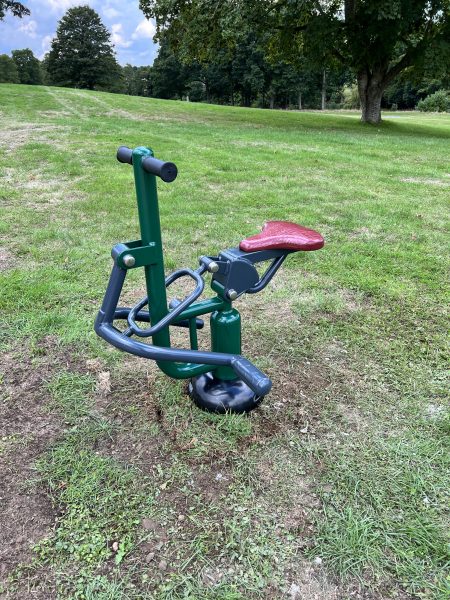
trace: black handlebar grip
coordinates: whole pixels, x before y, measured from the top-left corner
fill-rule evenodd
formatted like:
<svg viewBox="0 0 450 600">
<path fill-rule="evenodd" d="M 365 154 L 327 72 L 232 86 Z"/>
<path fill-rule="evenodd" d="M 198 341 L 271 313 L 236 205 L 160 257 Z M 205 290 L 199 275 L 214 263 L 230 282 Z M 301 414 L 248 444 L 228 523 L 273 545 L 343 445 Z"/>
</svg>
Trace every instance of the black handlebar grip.
<svg viewBox="0 0 450 600">
<path fill-rule="evenodd" d="M 117 155 L 117 160 L 122 163 L 125 163 L 132 164 L 132 150 L 129 148 L 125 146 L 121 146 L 118 148 Z"/>
<path fill-rule="evenodd" d="M 175 164 L 171 162 L 165 162 L 152 157 L 147 157 L 142 160 L 142 166 L 147 172 L 160 177 L 163 181 L 167 182 L 171 182 L 175 180 L 178 172 Z"/>
<path fill-rule="evenodd" d="M 264 396 L 269 392 L 272 386 L 272 383 L 269 377 L 268 377 L 249 361 L 243 357 L 239 356 L 232 360 L 231 365 L 236 374 L 241 377 L 250 388 L 259 396 Z"/>
<path fill-rule="evenodd" d="M 142 168 L 149 173 L 160 177 L 164 182 L 171 182 L 175 180 L 178 173 L 176 165 L 171 162 L 165 162 L 152 157 L 147 157 L 142 160 Z M 125 146 L 120 146 L 117 152 L 117 158 L 119 162 L 124 163 L 132 164 L 133 159 L 132 150 Z"/>
</svg>

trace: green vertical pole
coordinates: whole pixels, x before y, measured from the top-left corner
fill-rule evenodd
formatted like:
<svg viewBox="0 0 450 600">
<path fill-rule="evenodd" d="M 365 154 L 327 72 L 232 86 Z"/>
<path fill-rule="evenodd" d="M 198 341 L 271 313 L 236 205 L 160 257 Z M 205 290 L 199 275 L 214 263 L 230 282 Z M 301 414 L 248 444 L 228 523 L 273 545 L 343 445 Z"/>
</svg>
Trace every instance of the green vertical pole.
<svg viewBox="0 0 450 600">
<path fill-rule="evenodd" d="M 226 309 L 213 312 L 210 317 L 211 339 L 211 349 L 215 352 L 220 352 L 241 355 L 241 320 L 239 312 L 229 304 Z M 229 380 L 236 379 L 236 374 L 231 367 L 219 367 L 214 370 L 214 374 L 218 379 Z"/>
<path fill-rule="evenodd" d="M 155 324 L 168 313 L 161 231 L 157 192 L 156 177 L 143 169 L 141 165 L 142 160 L 149 156 L 153 156 L 153 152 L 149 148 L 140 147 L 133 149 L 133 166 L 142 244 L 154 247 L 155 251 L 155 259 L 154 263 L 145 267 L 145 274 L 147 293 L 149 301 L 151 324 Z M 154 345 L 170 347 L 170 339 L 169 328 L 165 328 L 152 337 Z"/>
</svg>

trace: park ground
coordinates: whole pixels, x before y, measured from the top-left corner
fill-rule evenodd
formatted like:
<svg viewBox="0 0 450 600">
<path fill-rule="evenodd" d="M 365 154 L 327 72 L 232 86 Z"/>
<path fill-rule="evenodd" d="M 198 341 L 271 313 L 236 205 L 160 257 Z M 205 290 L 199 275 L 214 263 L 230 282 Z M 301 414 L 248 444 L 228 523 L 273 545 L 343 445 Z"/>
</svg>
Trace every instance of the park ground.
<svg viewBox="0 0 450 600">
<path fill-rule="evenodd" d="M 56 88 L 1 85 L 0 90 L 0 267 L 2 324 L 0 398 L 0 596 L 9 599 L 81 598 L 88 600 L 138 599 L 443 600 L 450 597 L 448 566 L 449 415 L 446 400 L 446 299 L 450 116 L 409 113 L 387 114 L 380 127 L 362 126 L 357 113 L 293 113 L 192 104 Z M 244 353 L 271 376 L 274 388 L 260 408 L 248 416 L 215 416 L 198 411 L 186 397 L 185 383 L 168 380 L 151 363 L 119 353 L 94 335 L 93 322 L 111 269 L 110 250 L 116 242 L 139 238 L 131 168 L 114 160 L 117 146 L 152 145 L 157 156 L 177 163 L 180 176 L 172 185 L 160 184 L 160 204 L 167 269 L 196 265 L 197 256 L 222 250 L 257 232 L 266 219 L 292 220 L 321 231 L 327 242 L 322 251 L 292 255 L 264 293 L 238 301 L 244 324 Z M 140 272 L 132 272 L 123 302 L 135 301 L 145 292 Z"/>
</svg>

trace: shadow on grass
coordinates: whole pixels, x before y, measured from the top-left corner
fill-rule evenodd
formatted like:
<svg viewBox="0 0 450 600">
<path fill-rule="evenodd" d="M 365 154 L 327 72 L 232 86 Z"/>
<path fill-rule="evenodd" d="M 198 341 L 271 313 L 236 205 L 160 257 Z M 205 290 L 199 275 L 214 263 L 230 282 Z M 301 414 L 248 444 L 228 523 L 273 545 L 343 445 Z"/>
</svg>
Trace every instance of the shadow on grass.
<svg viewBox="0 0 450 600">
<path fill-rule="evenodd" d="M 240 122 L 257 127 L 273 127 L 277 129 L 290 130 L 298 128 L 316 130 L 353 132 L 366 135 L 376 135 L 383 134 L 398 136 L 425 136 L 433 138 L 446 139 L 450 138 L 450 118 L 444 115 L 427 123 L 418 124 L 410 121 L 416 117 L 410 111 L 404 115 L 396 113 L 395 118 L 407 118 L 407 122 L 397 122 L 387 121 L 388 116 L 382 115 L 383 121 L 377 125 L 361 123 L 359 112 L 342 112 L 322 113 L 318 111 L 288 111 L 276 110 L 272 111 L 254 108 L 236 107 L 225 107 L 217 105 L 189 104 L 179 101 L 173 101 L 185 114 L 186 110 L 192 113 L 199 112 L 207 120 L 212 119 L 216 123 L 222 119 L 227 122 Z M 159 101 L 151 98 L 151 103 Z"/>
</svg>

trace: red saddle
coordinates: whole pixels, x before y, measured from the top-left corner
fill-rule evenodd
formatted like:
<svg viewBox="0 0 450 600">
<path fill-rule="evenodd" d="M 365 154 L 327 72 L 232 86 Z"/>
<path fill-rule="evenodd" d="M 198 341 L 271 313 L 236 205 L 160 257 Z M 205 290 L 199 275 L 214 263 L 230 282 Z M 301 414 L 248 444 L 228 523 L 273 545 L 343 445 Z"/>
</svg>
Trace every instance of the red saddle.
<svg viewBox="0 0 450 600">
<path fill-rule="evenodd" d="M 324 238 L 317 232 L 312 230 L 291 222 L 279 221 L 269 221 L 264 226 L 260 233 L 249 237 L 240 242 L 239 249 L 246 252 L 262 250 L 279 249 L 298 251 L 310 251 L 319 249 L 324 246 Z"/>
</svg>

